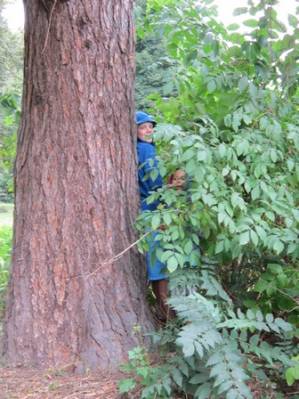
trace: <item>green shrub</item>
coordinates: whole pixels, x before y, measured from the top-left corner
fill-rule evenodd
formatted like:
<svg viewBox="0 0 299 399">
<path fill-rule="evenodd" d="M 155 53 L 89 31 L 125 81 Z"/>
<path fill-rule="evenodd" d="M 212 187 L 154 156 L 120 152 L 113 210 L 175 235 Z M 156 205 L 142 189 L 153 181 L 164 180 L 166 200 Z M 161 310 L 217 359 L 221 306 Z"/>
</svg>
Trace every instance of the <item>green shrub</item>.
<svg viewBox="0 0 299 399">
<path fill-rule="evenodd" d="M 141 215 L 137 223 L 140 231 L 159 230 L 156 238 L 161 244 L 155 255 L 165 263 L 169 272 L 171 295 L 169 302 L 177 313 L 177 324 L 152 335 L 156 344 L 167 353 L 163 370 L 176 370 L 174 376 L 170 371 L 163 377 L 167 382 L 162 397 L 171 397 L 177 389 L 196 398 L 251 398 L 255 396 L 254 387 L 258 385 L 261 398 L 282 398 L 284 394 L 279 390 L 287 368 L 293 367 L 290 359 L 296 353 L 298 302 L 299 215 L 298 210 L 299 158 L 299 137 L 297 59 L 298 30 L 294 29 L 289 34 L 278 20 L 273 2 L 248 3 L 248 7 L 236 10 L 238 14 L 247 14 L 248 18 L 244 23 L 248 30 L 246 35 L 239 33 L 236 26 L 225 27 L 217 21 L 215 9 L 208 0 L 199 3 L 191 0 L 152 0 L 147 2 L 148 12 L 152 25 L 163 31 L 170 56 L 175 60 L 177 95 L 166 99 L 154 93 L 150 99 L 153 103 L 153 113 L 166 123 L 157 125 L 156 134 L 160 155 L 160 171 L 165 177 L 178 167 L 185 170 L 188 176 L 187 191 L 180 192 L 165 186 L 152 195 L 151 200 L 159 198 L 162 204 L 157 211 Z M 156 386 L 147 381 L 149 390 Z M 149 395 L 143 390 L 144 398 L 154 397 Z M 145 242 L 140 250 L 147 250 Z M 159 231 L 161 223 L 165 228 Z"/>
</svg>

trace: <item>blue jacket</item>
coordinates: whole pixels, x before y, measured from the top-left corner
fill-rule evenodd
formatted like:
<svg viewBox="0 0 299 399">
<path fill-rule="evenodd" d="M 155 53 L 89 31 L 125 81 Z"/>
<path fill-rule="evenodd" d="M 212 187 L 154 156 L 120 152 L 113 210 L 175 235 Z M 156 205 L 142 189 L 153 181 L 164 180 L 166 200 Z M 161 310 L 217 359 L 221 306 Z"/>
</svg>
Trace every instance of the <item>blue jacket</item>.
<svg viewBox="0 0 299 399">
<path fill-rule="evenodd" d="M 151 193 L 159 188 L 163 186 L 163 181 L 158 169 L 158 161 L 156 157 L 156 149 L 154 144 L 143 141 L 139 139 L 137 141 L 138 169 L 138 176 L 139 188 L 141 200 L 141 207 L 142 211 L 149 210 L 155 210 L 159 204 L 159 201 L 157 200 L 149 204 L 146 203 L 146 199 L 150 196 Z M 149 173 L 156 168 L 158 175 L 154 181 L 149 175 Z"/>
</svg>

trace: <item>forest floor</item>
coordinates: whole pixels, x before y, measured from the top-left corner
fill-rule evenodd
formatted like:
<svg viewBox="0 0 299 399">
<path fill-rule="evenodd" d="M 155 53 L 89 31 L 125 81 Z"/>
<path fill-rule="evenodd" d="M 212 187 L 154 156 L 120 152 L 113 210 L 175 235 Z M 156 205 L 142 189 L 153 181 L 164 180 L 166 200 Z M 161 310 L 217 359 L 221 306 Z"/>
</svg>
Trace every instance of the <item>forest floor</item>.
<svg viewBox="0 0 299 399">
<path fill-rule="evenodd" d="M 83 375 L 76 375 L 72 373 L 61 370 L 57 370 L 51 369 L 42 371 L 19 368 L 14 369 L 2 367 L 0 370 L 0 399 L 140 399 L 141 395 L 141 386 L 134 392 L 125 396 L 118 393 L 117 384 L 122 377 L 120 373 L 112 374 L 97 372 L 90 372 Z M 276 399 L 275 393 L 264 396 L 264 391 L 262 387 L 254 384 L 251 387 L 253 394 L 253 399 L 263 399 L 267 398 Z M 299 392 L 294 392 L 289 394 L 285 394 L 284 399 L 299 399 Z M 171 399 L 182 399 L 187 396 L 175 395 Z"/>
<path fill-rule="evenodd" d="M 0 399 L 116 399 L 121 398 L 117 390 L 117 383 L 121 377 L 119 374 L 105 374 L 98 372 L 91 372 L 84 375 L 77 375 L 59 370 L 51 370 L 41 371 L 18 368 L 13 369 L 5 368 L 0 368 Z"/>
</svg>

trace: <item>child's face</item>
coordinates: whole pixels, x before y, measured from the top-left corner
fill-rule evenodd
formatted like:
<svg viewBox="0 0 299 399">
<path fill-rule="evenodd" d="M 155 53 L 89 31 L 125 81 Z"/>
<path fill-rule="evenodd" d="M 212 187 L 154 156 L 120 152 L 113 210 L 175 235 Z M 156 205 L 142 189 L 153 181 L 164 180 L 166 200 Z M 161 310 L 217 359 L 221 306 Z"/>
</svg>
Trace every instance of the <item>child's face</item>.
<svg viewBox="0 0 299 399">
<path fill-rule="evenodd" d="M 151 142 L 153 141 L 152 136 L 154 129 L 153 123 L 147 122 L 137 126 L 137 135 L 140 140 L 147 142 Z"/>
<path fill-rule="evenodd" d="M 179 190 L 183 190 L 184 187 L 186 182 L 186 175 L 184 171 L 182 170 L 178 170 L 174 172 L 172 180 L 172 186 Z"/>
</svg>

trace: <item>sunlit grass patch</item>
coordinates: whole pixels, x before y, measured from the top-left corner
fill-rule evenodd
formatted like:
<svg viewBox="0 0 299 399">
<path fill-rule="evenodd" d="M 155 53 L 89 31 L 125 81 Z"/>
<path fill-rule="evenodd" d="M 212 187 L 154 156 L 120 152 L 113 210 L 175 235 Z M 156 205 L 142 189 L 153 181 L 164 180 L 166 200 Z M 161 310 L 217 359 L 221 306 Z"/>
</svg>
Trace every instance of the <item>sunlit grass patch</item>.
<svg viewBox="0 0 299 399">
<path fill-rule="evenodd" d="M 0 227 L 5 226 L 12 226 L 13 220 L 13 204 L 9 203 L 0 203 Z"/>
<path fill-rule="evenodd" d="M 2 317 L 5 305 L 5 295 L 8 282 L 9 278 L 10 262 L 11 257 L 12 235 L 12 226 L 7 223 L 7 225 L 0 224 L 0 321 Z"/>
</svg>

